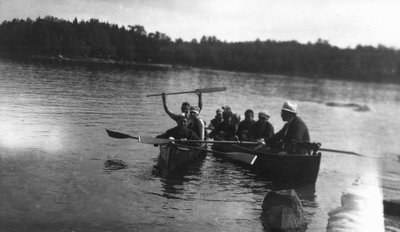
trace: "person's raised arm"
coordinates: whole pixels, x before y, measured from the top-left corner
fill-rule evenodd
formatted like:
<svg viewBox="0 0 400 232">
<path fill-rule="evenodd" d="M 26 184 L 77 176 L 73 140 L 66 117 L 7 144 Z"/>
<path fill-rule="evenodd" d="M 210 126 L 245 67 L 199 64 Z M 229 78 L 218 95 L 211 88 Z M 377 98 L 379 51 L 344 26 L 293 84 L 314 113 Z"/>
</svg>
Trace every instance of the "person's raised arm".
<svg viewBox="0 0 400 232">
<path fill-rule="evenodd" d="M 199 136 L 201 140 L 204 140 L 205 138 L 205 126 L 203 120 L 199 119 L 199 121 L 198 125 L 200 134 Z"/>
<path fill-rule="evenodd" d="M 162 93 L 163 106 L 165 111 L 173 120 L 177 121 L 178 115 L 174 114 L 173 112 L 168 109 L 166 102 L 166 94 L 164 93 Z"/>
<path fill-rule="evenodd" d="M 202 93 L 200 91 L 196 90 L 196 94 L 198 95 L 198 106 L 200 110 L 199 109 L 199 113 L 200 113 L 202 109 L 202 104 L 203 106 L 202 101 Z"/>
</svg>

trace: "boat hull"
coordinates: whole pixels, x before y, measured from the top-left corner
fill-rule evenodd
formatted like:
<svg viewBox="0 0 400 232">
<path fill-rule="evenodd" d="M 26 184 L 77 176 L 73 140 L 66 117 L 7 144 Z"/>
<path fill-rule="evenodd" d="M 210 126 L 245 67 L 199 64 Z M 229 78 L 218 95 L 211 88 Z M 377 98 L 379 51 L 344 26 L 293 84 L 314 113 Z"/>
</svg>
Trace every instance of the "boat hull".
<svg viewBox="0 0 400 232">
<path fill-rule="evenodd" d="M 183 167 L 199 159 L 205 155 L 204 151 L 194 148 L 190 146 L 174 144 L 175 143 L 164 144 L 160 145 L 160 159 L 162 164 L 162 168 L 168 171 L 172 171 L 181 167 Z"/>
<path fill-rule="evenodd" d="M 312 155 L 284 154 L 286 155 L 266 153 L 238 145 L 224 144 L 214 144 L 212 149 L 223 153 L 216 153 L 217 156 L 228 159 L 253 170 L 259 174 L 269 179 L 277 182 L 281 184 L 298 185 L 310 185 L 315 184 L 318 176 L 321 158 L 321 154 L 319 153 Z"/>
</svg>

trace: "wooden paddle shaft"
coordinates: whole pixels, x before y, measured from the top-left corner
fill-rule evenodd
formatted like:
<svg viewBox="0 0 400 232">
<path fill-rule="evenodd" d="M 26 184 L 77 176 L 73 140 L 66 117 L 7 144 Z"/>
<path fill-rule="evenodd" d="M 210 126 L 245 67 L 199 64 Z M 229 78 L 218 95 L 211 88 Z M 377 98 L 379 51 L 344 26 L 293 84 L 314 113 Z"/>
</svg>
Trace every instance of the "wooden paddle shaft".
<svg viewBox="0 0 400 232">
<path fill-rule="evenodd" d="M 186 94 L 187 93 L 194 93 L 198 92 L 205 93 L 217 92 L 224 91 L 228 88 L 224 87 L 214 87 L 212 88 L 205 88 L 191 91 L 177 92 L 170 93 L 166 93 L 166 95 Z M 151 95 L 146 95 L 146 97 L 159 96 L 163 95 L 161 94 L 149 94 Z"/>
</svg>

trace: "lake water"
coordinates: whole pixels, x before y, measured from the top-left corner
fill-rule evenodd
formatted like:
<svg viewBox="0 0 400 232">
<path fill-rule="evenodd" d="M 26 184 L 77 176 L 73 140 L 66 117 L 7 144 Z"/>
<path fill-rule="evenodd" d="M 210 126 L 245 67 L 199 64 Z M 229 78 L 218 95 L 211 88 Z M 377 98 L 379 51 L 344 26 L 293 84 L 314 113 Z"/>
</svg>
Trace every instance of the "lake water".
<svg viewBox="0 0 400 232">
<path fill-rule="evenodd" d="M 146 94 L 194 90 L 198 88 L 226 86 L 228 91 L 203 95 L 202 118 L 208 123 L 217 108 L 228 104 L 235 113 L 243 114 L 248 107 L 255 111 L 268 110 L 276 131 L 281 128 L 280 109 L 285 100 L 297 101 L 300 116 L 308 125 L 312 141 L 321 142 L 324 148 L 352 151 L 379 158 L 365 158 L 339 153 L 323 153 L 319 175 L 315 188 L 297 188 L 309 223 L 307 231 L 325 231 L 329 211 L 339 207 L 341 194 L 350 188 L 378 190 L 377 199 L 400 199 L 400 85 L 322 80 L 272 75 L 239 73 L 192 69 L 140 68 L 132 69 L 103 65 L 78 65 L 23 62 L 0 59 L 0 231 L 264 231 L 260 219 L 262 201 L 268 191 L 275 187 L 272 183 L 239 166 L 220 160 L 209 153 L 204 161 L 195 164 L 180 174 L 167 177 L 160 174 L 154 167 L 157 163 L 158 149 L 151 145 L 141 144 L 132 139 L 118 140 L 108 137 L 105 128 L 133 135 L 155 136 L 174 126 L 174 122 L 163 111 L 161 97 L 146 97 Z M 177 112 L 184 100 L 196 105 L 197 94 L 169 95 L 168 104 L 170 109 Z M 104 161 L 112 158 L 121 160 L 129 164 L 126 169 L 112 171 L 105 168 Z M 378 227 L 388 226 L 400 229 L 399 217 L 374 218 Z"/>
</svg>

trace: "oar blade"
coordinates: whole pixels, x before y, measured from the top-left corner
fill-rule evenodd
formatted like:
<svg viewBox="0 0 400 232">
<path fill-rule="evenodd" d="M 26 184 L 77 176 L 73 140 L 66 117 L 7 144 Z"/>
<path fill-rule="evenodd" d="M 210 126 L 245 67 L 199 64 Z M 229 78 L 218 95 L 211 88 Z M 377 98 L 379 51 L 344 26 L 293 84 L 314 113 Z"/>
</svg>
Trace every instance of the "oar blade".
<svg viewBox="0 0 400 232">
<path fill-rule="evenodd" d="M 179 94 L 194 93 L 199 92 L 203 93 L 207 93 L 218 92 L 225 91 L 228 89 L 225 87 L 213 87 L 211 88 L 203 88 L 191 91 L 175 92 L 170 93 L 166 93 L 166 95 L 175 95 Z M 160 96 L 163 94 L 148 94 L 150 95 L 146 95 L 146 97 Z"/>
<path fill-rule="evenodd" d="M 125 134 L 118 132 L 113 131 L 106 129 L 107 134 L 111 137 L 114 138 L 120 139 L 124 139 L 128 138 L 137 139 L 137 137 L 135 137 Z"/>
<path fill-rule="evenodd" d="M 225 91 L 228 89 L 225 87 L 215 87 L 211 88 L 207 88 L 199 89 L 198 91 L 202 93 L 206 93 L 217 92 Z"/>
</svg>

